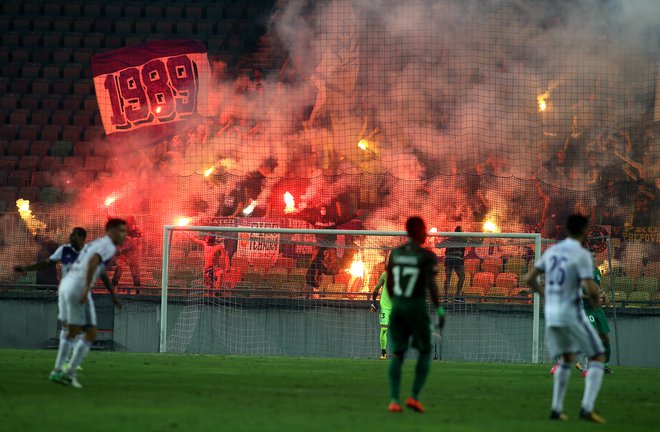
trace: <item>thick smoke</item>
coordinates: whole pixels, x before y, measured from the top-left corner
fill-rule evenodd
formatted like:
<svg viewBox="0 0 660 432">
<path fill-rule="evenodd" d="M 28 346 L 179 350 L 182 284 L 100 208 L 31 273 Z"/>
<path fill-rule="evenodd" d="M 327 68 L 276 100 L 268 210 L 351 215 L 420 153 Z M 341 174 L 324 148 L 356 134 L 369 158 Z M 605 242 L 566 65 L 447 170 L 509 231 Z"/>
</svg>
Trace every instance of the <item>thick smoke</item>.
<svg viewBox="0 0 660 432">
<path fill-rule="evenodd" d="M 622 129 L 644 129 L 653 96 L 653 65 L 658 56 L 659 9 L 656 0 L 615 1 L 581 0 L 559 2 L 464 0 L 428 1 L 422 0 L 320 1 L 292 0 L 279 2 L 270 19 L 268 35 L 273 48 L 287 63 L 280 71 L 269 71 L 258 85 L 244 74 L 231 76 L 222 62 L 212 64 L 217 81 L 208 99 L 218 112 L 212 122 L 195 121 L 182 125 L 179 140 L 186 142 L 184 151 L 170 143 L 130 142 L 129 146 L 109 149 L 108 172 L 89 185 L 67 172 L 58 179 L 59 185 L 79 195 L 64 211 L 77 217 L 69 223 L 99 227 L 99 215 L 106 213 L 105 199 L 113 193 L 117 198 L 107 211 L 119 215 L 135 214 L 150 239 L 158 239 L 163 225 L 171 223 L 179 216 L 197 217 L 214 215 L 221 196 L 233 190 L 244 175 L 256 171 L 271 156 L 278 162 L 258 197 L 260 205 L 281 200 L 280 179 L 297 179 L 303 186 L 297 197 L 307 206 L 321 206 L 351 192 L 373 205 L 364 216 L 367 229 L 400 229 L 401 221 L 413 211 L 426 217 L 441 230 L 451 230 L 456 223 L 478 230 L 484 218 L 494 218 L 507 232 L 525 229 L 522 225 L 541 221 L 563 203 L 553 202 L 544 215 L 542 194 L 533 195 L 536 178 L 548 196 L 550 186 L 584 192 L 602 187 L 600 180 L 625 164 L 617 154 L 652 164 L 659 155 L 656 141 L 628 143 Z M 593 206 L 584 193 L 565 205 L 571 209 Z M 523 189 L 505 181 L 511 178 L 528 180 Z M 544 96 L 547 109 L 540 113 L 538 96 Z"/>
</svg>

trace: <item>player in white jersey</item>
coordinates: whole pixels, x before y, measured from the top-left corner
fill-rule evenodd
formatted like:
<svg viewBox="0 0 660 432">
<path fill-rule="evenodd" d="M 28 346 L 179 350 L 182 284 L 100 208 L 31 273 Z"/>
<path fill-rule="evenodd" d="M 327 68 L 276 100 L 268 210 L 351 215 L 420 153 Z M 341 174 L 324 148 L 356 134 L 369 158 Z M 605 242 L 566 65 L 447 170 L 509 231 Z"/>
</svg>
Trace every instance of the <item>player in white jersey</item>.
<svg viewBox="0 0 660 432">
<path fill-rule="evenodd" d="M 87 233 L 85 229 L 81 227 L 74 227 L 70 235 L 68 244 L 60 245 L 48 259 L 24 266 L 18 265 L 14 267 L 14 270 L 21 273 L 29 271 L 40 270 L 60 263 L 62 278 L 66 276 L 69 270 L 78 257 L 85 244 Z M 58 294 L 58 318 L 61 327 L 59 337 L 60 343 L 67 339 L 67 330 L 65 318 L 61 315 L 63 308 L 62 302 L 63 297 Z M 109 279 L 104 272 L 101 276 L 105 286 L 113 296 L 113 301 L 118 308 L 121 308 L 121 304 L 114 296 L 113 289 Z M 70 349 L 67 358 L 72 354 Z M 54 374 L 51 378 L 55 378 Z"/>
<path fill-rule="evenodd" d="M 76 369 L 83 361 L 96 337 L 96 313 L 91 293 L 92 286 L 102 275 L 108 262 L 114 257 L 118 245 L 122 244 L 126 237 L 126 222 L 120 219 L 110 219 L 106 224 L 106 235 L 93 241 L 86 245 L 60 284 L 61 309 L 60 315 L 67 324 L 67 338 L 60 343 L 54 369 L 51 373 L 51 380 L 78 388 L 82 387 L 76 378 Z M 73 354 L 67 373 L 62 369 L 66 361 L 67 353 L 73 345 Z M 76 340 L 76 336 L 82 332 L 85 336 Z"/>
<path fill-rule="evenodd" d="M 526 277 L 526 284 L 545 298 L 544 314 L 546 329 L 546 342 L 551 358 L 560 357 L 560 366 L 554 375 L 551 420 L 568 420 L 563 411 L 564 400 L 573 363 L 578 352 L 582 352 L 590 358 L 580 413 L 580 418 L 597 423 L 605 423 L 604 419 L 594 412 L 594 405 L 601 386 L 604 370 L 605 350 L 598 335 L 587 319 L 582 302 L 582 291 L 595 310 L 600 306 L 599 289 L 593 279 L 593 263 L 591 255 L 582 245 L 588 237 L 588 220 L 582 215 L 570 215 L 566 224 L 568 238 L 548 248 Z M 539 284 L 538 277 L 545 272 L 545 287 Z"/>
</svg>

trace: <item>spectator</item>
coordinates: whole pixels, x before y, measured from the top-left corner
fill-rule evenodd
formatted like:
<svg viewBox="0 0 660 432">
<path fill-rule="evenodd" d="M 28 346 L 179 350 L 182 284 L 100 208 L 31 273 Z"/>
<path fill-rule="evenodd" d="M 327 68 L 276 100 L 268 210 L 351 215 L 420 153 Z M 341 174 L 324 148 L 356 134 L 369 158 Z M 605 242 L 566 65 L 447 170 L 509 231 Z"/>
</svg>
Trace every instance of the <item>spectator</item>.
<svg viewBox="0 0 660 432">
<path fill-rule="evenodd" d="M 445 297 L 449 297 L 449 290 L 452 274 L 455 272 L 458 278 L 458 281 L 454 301 L 461 303 L 465 301 L 462 297 L 463 286 L 465 279 L 464 260 L 465 250 L 465 245 L 461 246 L 446 247 L 445 260 L 445 278 L 444 289 Z M 459 237 L 451 238 L 451 243 L 456 244 L 462 244 L 466 243 L 466 239 Z M 454 231 L 457 232 L 462 232 L 462 226 L 457 226 Z"/>
<path fill-rule="evenodd" d="M 323 275 L 332 275 L 337 274 L 339 262 L 335 246 L 337 238 L 336 234 L 320 235 L 316 234 L 316 240 L 320 245 L 315 252 L 306 276 L 307 289 L 314 290 L 318 290 Z M 311 209 L 302 212 L 299 216 L 312 225 L 314 229 L 334 229 L 361 215 L 359 210 L 354 214 L 348 217 L 334 216 L 328 214 L 327 208 L 324 206 L 317 209 Z"/>
<path fill-rule="evenodd" d="M 140 251 L 141 241 L 143 234 L 137 227 L 135 218 L 131 216 L 126 217 L 127 227 L 127 234 L 126 239 L 123 245 L 118 247 L 115 259 L 115 268 L 112 280 L 112 283 L 115 287 L 119 285 L 123 271 L 122 266 L 127 264 L 131 273 L 134 287 L 141 287 L 140 274 L 140 269 L 139 265 L 141 257 Z"/>
<path fill-rule="evenodd" d="M 39 247 L 36 258 L 37 262 L 43 262 L 49 259 L 54 252 L 58 249 L 59 245 L 47 236 L 38 234 L 33 238 Z M 58 279 L 57 268 L 54 266 L 46 266 L 46 267 L 38 269 L 36 273 L 36 285 L 54 286 L 58 286 Z"/>
<path fill-rule="evenodd" d="M 203 240 L 198 239 L 195 235 L 190 235 L 191 240 L 203 247 L 204 261 L 204 274 L 203 272 L 204 283 L 207 289 L 213 289 L 220 290 L 223 286 L 223 275 L 229 272 L 230 268 L 229 256 L 224 247 L 223 239 L 218 240 L 215 236 L 209 235 L 205 236 Z"/>
</svg>

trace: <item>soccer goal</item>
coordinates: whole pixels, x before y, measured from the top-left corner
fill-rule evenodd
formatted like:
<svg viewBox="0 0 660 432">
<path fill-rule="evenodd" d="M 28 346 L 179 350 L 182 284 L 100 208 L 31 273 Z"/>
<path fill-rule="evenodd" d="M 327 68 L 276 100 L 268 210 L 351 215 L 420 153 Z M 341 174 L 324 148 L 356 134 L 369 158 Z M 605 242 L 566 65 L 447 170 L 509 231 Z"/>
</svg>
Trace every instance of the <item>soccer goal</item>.
<svg viewBox="0 0 660 432">
<path fill-rule="evenodd" d="M 290 229 L 269 227 L 263 222 L 250 227 L 164 226 L 164 232 L 160 326 L 160 352 L 369 358 L 379 356 L 379 318 L 370 309 L 372 292 L 384 268 L 389 251 L 408 240 L 404 232 L 339 230 Z M 437 254 L 441 263 L 436 280 L 439 293 L 448 312 L 448 322 L 441 339 L 436 337 L 435 358 L 478 361 L 539 362 L 540 299 L 523 288 L 523 276 L 541 252 L 541 234 L 505 233 L 431 233 L 426 246 Z M 458 250 L 465 257 L 458 264 L 444 259 Z"/>
</svg>

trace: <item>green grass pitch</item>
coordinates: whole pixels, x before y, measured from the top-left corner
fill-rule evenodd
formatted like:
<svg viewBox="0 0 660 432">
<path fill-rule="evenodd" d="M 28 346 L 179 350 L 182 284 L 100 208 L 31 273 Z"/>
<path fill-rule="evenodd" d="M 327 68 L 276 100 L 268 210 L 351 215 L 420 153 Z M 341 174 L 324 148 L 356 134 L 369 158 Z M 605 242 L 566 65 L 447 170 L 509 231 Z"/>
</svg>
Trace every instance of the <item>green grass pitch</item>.
<svg viewBox="0 0 660 432">
<path fill-rule="evenodd" d="M 397 416 L 387 412 L 387 362 L 375 360 L 315 359 L 99 353 L 90 353 L 80 377 L 85 389 L 79 390 L 50 383 L 47 379 L 56 352 L 37 350 L 28 351 L 2 350 L 0 356 L 0 429 L 8 431 L 124 432 L 175 431 L 397 431 L 576 431 L 605 430 L 630 432 L 658 430 L 660 426 L 660 369 L 616 368 L 616 375 L 606 376 L 597 408 L 610 422 L 605 426 L 586 424 L 577 420 L 576 415 L 584 381 L 576 371 L 572 375 L 567 400 L 568 424 L 547 421 L 552 383 L 548 365 L 522 365 L 434 362 L 422 400 L 429 411 L 424 415 L 408 411 Z M 412 380 L 413 361 L 405 366 L 403 389 L 406 396 Z"/>
</svg>

